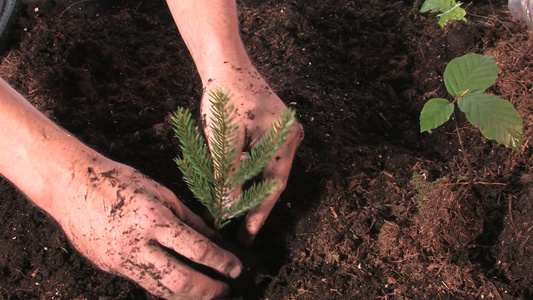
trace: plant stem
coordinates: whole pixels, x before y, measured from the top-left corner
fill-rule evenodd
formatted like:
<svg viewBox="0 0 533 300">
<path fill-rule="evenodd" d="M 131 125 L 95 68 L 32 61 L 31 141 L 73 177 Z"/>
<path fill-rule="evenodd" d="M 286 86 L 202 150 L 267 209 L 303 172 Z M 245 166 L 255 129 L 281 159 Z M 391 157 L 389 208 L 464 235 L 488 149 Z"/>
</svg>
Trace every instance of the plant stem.
<svg viewBox="0 0 533 300">
<path fill-rule="evenodd" d="M 466 150 L 463 143 L 458 124 L 456 114 L 454 109 L 453 113 L 453 117 L 456 128 L 456 131 L 459 143 L 462 151 L 464 155 L 464 159 L 466 163 L 468 171 L 468 175 L 469 185 L 473 185 L 474 181 L 471 164 L 470 163 Z"/>
<path fill-rule="evenodd" d="M 414 15 L 417 13 L 420 8 L 419 9 L 420 4 L 420 0 L 415 0 L 413 4 L 413 6 L 410 12 L 409 11 L 409 16 Z"/>
</svg>

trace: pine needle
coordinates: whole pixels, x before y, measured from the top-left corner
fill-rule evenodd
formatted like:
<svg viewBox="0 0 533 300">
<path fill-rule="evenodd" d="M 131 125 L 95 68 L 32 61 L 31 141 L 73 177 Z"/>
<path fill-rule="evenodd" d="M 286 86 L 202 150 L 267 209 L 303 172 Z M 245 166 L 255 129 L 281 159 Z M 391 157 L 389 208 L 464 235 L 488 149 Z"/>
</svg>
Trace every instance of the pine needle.
<svg viewBox="0 0 533 300">
<path fill-rule="evenodd" d="M 215 195 L 212 183 L 206 180 L 196 172 L 193 171 L 191 167 L 191 163 L 188 159 L 184 157 L 183 159 L 176 158 L 174 160 L 183 174 L 183 177 L 189 188 L 195 197 L 205 206 L 206 206 L 212 215 L 216 212 L 211 204 L 215 201 Z"/>
<path fill-rule="evenodd" d="M 231 169 L 236 161 L 238 140 L 238 126 L 234 124 L 233 107 L 230 102 L 229 94 L 219 89 L 215 89 L 210 95 L 210 100 L 212 107 L 211 111 L 213 116 L 211 125 L 212 135 L 211 144 L 214 169 L 216 202 L 214 203 L 217 208 L 218 212 L 214 219 L 217 220 L 223 215 L 223 211 L 227 205 L 225 204 L 230 201 L 231 194 L 235 188 L 229 181 Z"/>
<path fill-rule="evenodd" d="M 192 170 L 200 176 L 205 178 L 209 182 L 214 181 L 213 164 L 211 157 L 204 138 L 200 133 L 198 126 L 195 126 L 192 118 L 192 114 L 187 109 L 179 108 L 178 109 L 171 118 L 173 122 L 173 129 L 180 142 L 180 146 L 183 156 L 189 158 L 190 166 Z"/>
<path fill-rule="evenodd" d="M 236 184 L 241 185 L 255 176 L 263 169 L 282 144 L 283 144 L 295 119 L 295 113 L 291 110 L 283 112 L 278 120 L 271 127 L 268 132 L 264 134 L 256 148 L 252 149 L 246 159 L 242 162 L 240 167 L 237 172 L 233 175 L 232 181 Z"/>
<path fill-rule="evenodd" d="M 242 193 L 238 200 L 228 209 L 227 215 L 224 215 L 225 219 L 230 219 L 238 217 L 244 214 L 249 210 L 254 208 L 261 204 L 264 199 L 272 194 L 277 188 L 277 184 L 275 180 L 271 179 L 267 179 L 253 185 L 248 189 Z"/>
</svg>

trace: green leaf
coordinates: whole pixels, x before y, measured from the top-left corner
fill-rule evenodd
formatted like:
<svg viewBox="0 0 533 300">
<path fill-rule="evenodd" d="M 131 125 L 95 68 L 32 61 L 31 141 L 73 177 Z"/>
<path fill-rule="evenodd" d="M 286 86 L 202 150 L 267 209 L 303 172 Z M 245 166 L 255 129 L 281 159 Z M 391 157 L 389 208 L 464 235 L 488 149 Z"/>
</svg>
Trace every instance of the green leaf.
<svg viewBox="0 0 533 300">
<path fill-rule="evenodd" d="M 421 112 L 420 117 L 420 132 L 428 131 L 438 127 L 448 121 L 454 109 L 454 104 L 449 102 L 447 99 L 439 98 L 433 98 L 428 101 L 424 106 Z"/>
<path fill-rule="evenodd" d="M 455 21 L 461 21 L 465 22 L 467 21 L 465 17 L 466 15 L 466 11 L 462 8 L 460 7 L 461 3 L 459 1 L 456 6 L 438 15 L 439 19 L 438 24 L 442 27 L 444 27 L 447 23 Z"/>
<path fill-rule="evenodd" d="M 432 12 L 444 12 L 452 8 L 456 5 L 456 1 L 454 0 L 426 0 L 423 4 L 420 10 L 421 13 Z"/>
<path fill-rule="evenodd" d="M 522 121 L 517 111 L 510 102 L 492 95 L 476 93 L 470 93 L 463 97 L 458 98 L 458 107 L 463 111 L 470 122 L 479 128 L 483 135 L 488 139 L 494 140 L 501 144 L 520 152 L 523 129 Z"/>
<path fill-rule="evenodd" d="M 495 82 L 498 74 L 498 68 L 492 56 L 484 56 L 477 54 L 469 54 L 453 59 L 447 66 L 444 73 L 444 82 L 448 92 L 454 97 L 460 97 L 467 93 L 482 93 Z"/>
</svg>

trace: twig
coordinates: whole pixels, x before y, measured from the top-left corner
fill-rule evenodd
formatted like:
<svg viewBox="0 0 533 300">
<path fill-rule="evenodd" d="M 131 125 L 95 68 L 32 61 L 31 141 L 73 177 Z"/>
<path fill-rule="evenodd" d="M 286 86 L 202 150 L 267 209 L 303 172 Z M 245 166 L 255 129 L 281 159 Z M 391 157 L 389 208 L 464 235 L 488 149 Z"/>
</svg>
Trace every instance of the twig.
<svg viewBox="0 0 533 300">
<path fill-rule="evenodd" d="M 338 216 L 334 209 L 332 209 L 334 208 L 330 206 L 331 211 L 334 218 L 335 219 L 339 218 L 338 217 Z"/>
<path fill-rule="evenodd" d="M 514 231 L 517 236 L 521 237 L 521 234 L 519 233 L 514 221 L 512 206 L 513 196 L 511 196 L 509 200 L 508 208 L 508 212 L 510 219 L 510 224 Z"/>
<path fill-rule="evenodd" d="M 453 112 L 454 116 L 454 120 L 459 143 L 462 151 L 464 155 L 464 158 L 466 162 L 468 170 L 468 176 L 470 184 L 473 184 L 474 179 L 473 178 L 472 169 L 465 147 L 464 147 L 462 139 L 459 128 L 456 115 L 455 110 Z"/>
<path fill-rule="evenodd" d="M 476 185 L 490 185 L 505 186 L 508 184 L 506 183 L 496 183 L 486 182 L 474 181 L 473 184 Z M 442 185 L 447 186 L 465 185 L 469 185 L 473 183 L 467 182 L 456 182 L 454 183 L 447 183 Z"/>
<path fill-rule="evenodd" d="M 492 287 L 494 292 L 496 292 L 493 294 L 497 295 L 499 300 L 502 300 L 503 299 L 500 293 L 497 288 L 492 282 L 488 281 L 487 281 Z"/>
<path fill-rule="evenodd" d="M 86 2 L 95 1 L 93 0 L 81 0 L 71 4 L 62 11 L 58 17 L 58 20 L 61 19 L 62 15 L 67 11 L 69 10 L 76 5 Z"/>
</svg>

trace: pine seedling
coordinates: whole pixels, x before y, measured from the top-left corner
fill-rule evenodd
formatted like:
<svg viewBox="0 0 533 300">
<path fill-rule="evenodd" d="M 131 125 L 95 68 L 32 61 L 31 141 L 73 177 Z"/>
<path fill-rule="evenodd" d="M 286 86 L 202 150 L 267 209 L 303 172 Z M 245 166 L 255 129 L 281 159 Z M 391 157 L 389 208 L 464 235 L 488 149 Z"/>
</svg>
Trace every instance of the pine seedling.
<svg viewBox="0 0 533 300">
<path fill-rule="evenodd" d="M 175 134 L 179 139 L 182 157 L 176 157 L 175 161 L 183 175 L 185 181 L 193 194 L 208 210 L 214 218 L 214 225 L 217 230 L 222 229 L 231 219 L 239 217 L 257 206 L 268 196 L 275 192 L 278 187 L 274 179 L 266 179 L 253 185 L 239 195 L 235 195 L 236 188 L 242 185 L 260 173 L 285 140 L 295 119 L 295 113 L 291 110 L 282 113 L 278 119 L 262 137 L 259 141 L 257 147 L 252 149 L 236 170 L 232 169 L 239 153 L 237 147 L 239 143 L 238 126 L 235 122 L 234 110 L 229 93 L 219 88 L 209 94 L 212 112 L 212 116 L 210 128 L 212 135 L 210 142 L 211 147 L 210 151 L 204 138 L 194 120 L 190 111 L 181 107 L 172 115 L 173 127 Z"/>
</svg>

